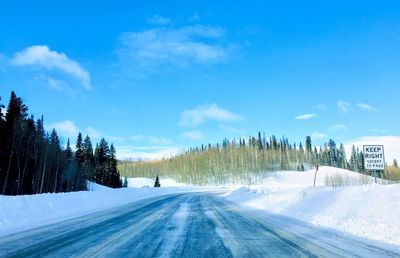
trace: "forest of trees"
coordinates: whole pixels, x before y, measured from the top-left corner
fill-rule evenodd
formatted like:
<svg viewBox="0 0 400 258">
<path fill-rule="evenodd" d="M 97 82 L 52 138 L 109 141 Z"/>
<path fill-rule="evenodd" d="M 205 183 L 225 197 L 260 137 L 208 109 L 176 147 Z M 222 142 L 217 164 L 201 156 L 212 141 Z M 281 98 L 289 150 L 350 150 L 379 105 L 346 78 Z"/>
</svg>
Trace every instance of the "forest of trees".
<svg viewBox="0 0 400 258">
<path fill-rule="evenodd" d="M 306 137 L 304 144 L 289 143 L 288 139 L 284 137 L 278 140 L 275 136 L 267 137 L 259 132 L 257 136 L 246 139 L 232 140 L 230 141 L 226 139 L 215 145 L 203 145 L 197 148 L 193 148 L 172 158 L 155 161 L 120 162 L 119 167 L 122 175 L 132 177 L 152 177 L 156 175 L 173 178 L 180 182 L 195 184 L 213 184 L 253 182 L 264 177 L 266 173 L 282 170 L 292 170 L 303 171 L 311 168 L 317 164 L 349 169 L 358 172 L 365 173 L 362 152 L 354 146 L 348 162 L 343 144 L 337 145 L 334 140 L 330 140 L 322 147 L 313 147 L 310 136 Z"/>
<path fill-rule="evenodd" d="M 60 140 L 54 128 L 49 135 L 44 128 L 43 116 L 35 121 L 33 115 L 28 116 L 28 108 L 23 102 L 13 91 L 7 108 L 2 104 L 0 96 L 0 194 L 7 195 L 17 195 L 62 192 L 86 190 L 86 180 L 90 180 L 100 184 L 116 188 L 122 186 L 117 166 L 116 152 L 113 145 L 109 146 L 103 138 L 94 150 L 89 135 L 83 140 L 80 132 L 77 138 L 75 151 L 72 150 L 69 139 L 65 148 L 61 145 Z"/>
</svg>

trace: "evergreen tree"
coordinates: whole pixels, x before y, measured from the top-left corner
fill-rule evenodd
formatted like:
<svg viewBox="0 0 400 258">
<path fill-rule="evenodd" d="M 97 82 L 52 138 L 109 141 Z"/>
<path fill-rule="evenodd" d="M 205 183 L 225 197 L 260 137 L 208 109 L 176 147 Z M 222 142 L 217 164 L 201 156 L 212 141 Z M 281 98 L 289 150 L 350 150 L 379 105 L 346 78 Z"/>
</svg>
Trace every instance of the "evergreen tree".
<svg viewBox="0 0 400 258">
<path fill-rule="evenodd" d="M 107 185 L 114 188 L 121 188 L 122 186 L 122 182 L 120 176 L 120 175 L 117 169 L 117 165 L 116 152 L 114 147 L 113 144 L 111 144 L 110 149 L 110 153 L 109 164 L 107 174 L 108 172 L 108 179 L 109 181 Z"/>
<path fill-rule="evenodd" d="M 347 169 L 347 160 L 344 146 L 341 142 L 337 157 L 338 159 L 338 167 L 345 169 Z"/>
<path fill-rule="evenodd" d="M 329 156 L 328 162 L 329 166 L 337 167 L 338 165 L 337 151 L 336 146 L 336 142 L 335 144 L 334 140 L 330 139 L 328 143 L 328 158 Z"/>
<path fill-rule="evenodd" d="M 43 115 L 36 123 L 33 116 L 28 117 L 27 113 L 28 109 L 21 99 L 12 91 L 7 109 L 5 117 L 2 111 L 4 106 L 0 103 L 0 193 L 10 195 L 30 194 L 50 192 L 55 192 L 77 190 L 81 190 L 85 188 L 78 185 L 71 187 L 74 183 L 72 178 L 65 176 L 70 174 L 69 171 L 76 173 L 76 169 L 72 166 L 68 165 L 72 153 L 68 142 L 66 151 L 62 150 L 59 138 L 56 131 L 52 130 L 50 134 L 46 133 L 44 129 Z"/>
<path fill-rule="evenodd" d="M 83 166 L 84 161 L 83 148 L 82 138 L 82 134 L 79 132 L 77 137 L 76 146 L 75 156 L 77 161 L 80 166 Z"/>
<path fill-rule="evenodd" d="M 393 165 L 394 167 L 398 168 L 398 164 L 397 159 L 394 159 L 393 161 Z"/>
<path fill-rule="evenodd" d="M 257 145 L 260 151 L 261 150 L 262 150 L 264 146 L 263 147 L 263 142 L 261 137 L 261 133 L 259 130 L 258 134 Z"/>
<path fill-rule="evenodd" d="M 123 186 L 121 187 L 127 188 L 128 186 L 128 180 L 126 176 L 124 178 Z"/>
<path fill-rule="evenodd" d="M 352 151 L 351 153 L 349 165 L 350 165 L 350 170 L 358 172 L 359 170 L 358 171 L 357 158 L 357 154 L 356 149 L 354 145 L 352 145 Z"/>
<path fill-rule="evenodd" d="M 154 187 L 160 187 L 161 185 L 159 180 L 159 176 L 157 175 L 156 174 L 155 184 L 154 182 Z"/>
<path fill-rule="evenodd" d="M 306 159 L 308 162 L 312 162 L 313 164 L 312 155 L 312 145 L 311 138 L 310 136 L 306 136 L 305 145 Z"/>
<path fill-rule="evenodd" d="M 96 147 L 95 154 L 95 182 L 103 185 L 107 185 L 107 165 L 110 155 L 110 151 L 107 143 L 103 137 L 100 142 Z"/>
<path fill-rule="evenodd" d="M 94 181 L 95 176 L 94 172 L 95 168 L 95 163 L 92 144 L 90 137 L 87 135 L 84 140 L 82 148 L 83 160 L 84 160 L 83 165 L 83 174 L 86 180 Z"/>
</svg>

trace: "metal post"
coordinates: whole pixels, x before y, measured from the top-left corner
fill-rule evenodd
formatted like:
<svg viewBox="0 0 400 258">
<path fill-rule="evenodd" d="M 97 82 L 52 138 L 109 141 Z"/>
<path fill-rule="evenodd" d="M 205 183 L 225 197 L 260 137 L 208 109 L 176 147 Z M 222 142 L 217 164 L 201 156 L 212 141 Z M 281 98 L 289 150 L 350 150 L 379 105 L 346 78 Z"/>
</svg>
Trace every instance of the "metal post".
<svg viewBox="0 0 400 258">
<path fill-rule="evenodd" d="M 313 187 L 315 187 L 316 182 L 316 178 L 319 167 L 319 163 L 318 165 L 317 163 L 314 177 L 314 183 Z"/>
</svg>

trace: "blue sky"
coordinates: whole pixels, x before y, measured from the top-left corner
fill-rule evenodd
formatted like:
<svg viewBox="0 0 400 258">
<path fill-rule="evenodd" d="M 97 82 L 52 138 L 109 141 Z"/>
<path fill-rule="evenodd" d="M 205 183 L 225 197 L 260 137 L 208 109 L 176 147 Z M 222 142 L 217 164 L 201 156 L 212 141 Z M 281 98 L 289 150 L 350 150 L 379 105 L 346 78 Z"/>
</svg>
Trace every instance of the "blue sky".
<svg viewBox="0 0 400 258">
<path fill-rule="evenodd" d="M 23 98 L 36 118 L 43 113 L 48 130 L 55 127 L 61 136 L 75 138 L 78 131 L 88 134 L 96 141 L 102 137 L 115 144 L 119 157 L 158 157 L 187 147 L 220 141 L 224 138 L 236 138 L 254 135 L 259 131 L 280 136 L 285 135 L 292 141 L 303 141 L 306 135 L 311 135 L 315 144 L 320 144 L 331 138 L 346 144 L 384 143 L 390 158 L 400 156 L 399 100 L 400 92 L 400 3 L 396 1 L 334 1 L 330 3 L 319 1 L 249 1 L 242 3 L 227 1 L 123 1 L 118 3 L 101 1 L 1 1 L 0 7 L 0 96 L 7 102 L 11 89 Z"/>
</svg>

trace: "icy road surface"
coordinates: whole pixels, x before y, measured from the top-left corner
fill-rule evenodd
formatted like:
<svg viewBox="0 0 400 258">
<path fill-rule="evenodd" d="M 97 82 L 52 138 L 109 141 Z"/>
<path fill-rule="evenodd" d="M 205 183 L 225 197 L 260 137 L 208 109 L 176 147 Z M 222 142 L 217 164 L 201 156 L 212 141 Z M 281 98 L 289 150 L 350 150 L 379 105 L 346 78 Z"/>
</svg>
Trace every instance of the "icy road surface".
<svg viewBox="0 0 400 258">
<path fill-rule="evenodd" d="M 396 247 L 377 243 L 336 232 L 318 228 L 286 217 L 244 211 L 214 194 L 206 193 L 192 193 L 160 197 L 141 201 L 109 210 L 24 232 L 2 237 L 0 241 L 0 257 L 170 257 L 310 257 L 400 257 L 400 250 Z"/>
</svg>

